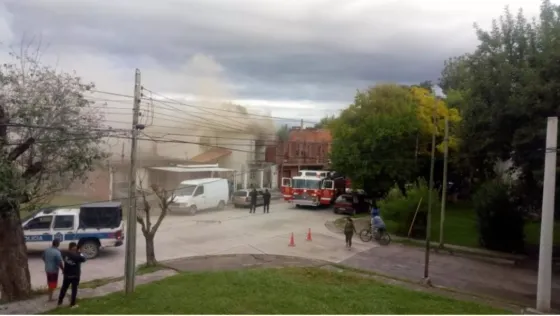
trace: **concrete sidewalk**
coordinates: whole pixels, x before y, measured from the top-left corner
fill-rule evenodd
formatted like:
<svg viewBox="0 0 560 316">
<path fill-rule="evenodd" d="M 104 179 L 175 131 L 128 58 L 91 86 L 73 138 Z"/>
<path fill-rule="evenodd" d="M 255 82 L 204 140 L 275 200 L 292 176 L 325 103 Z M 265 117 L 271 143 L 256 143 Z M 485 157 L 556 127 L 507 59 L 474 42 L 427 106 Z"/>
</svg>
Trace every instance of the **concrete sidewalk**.
<svg viewBox="0 0 560 316">
<path fill-rule="evenodd" d="M 434 285 L 450 288 L 477 295 L 489 296 L 527 306 L 535 306 L 536 292 L 537 273 L 532 270 L 519 268 L 513 265 L 490 263 L 458 256 L 438 253 L 430 253 L 430 259 L 429 274 L 431 281 Z M 369 249 L 340 262 L 341 264 L 356 268 L 415 281 L 423 279 L 425 254 L 424 249 L 397 244 L 393 244 L 388 246 Z M 554 275 L 552 282 L 552 308 L 560 310 L 560 275 Z"/>
</svg>

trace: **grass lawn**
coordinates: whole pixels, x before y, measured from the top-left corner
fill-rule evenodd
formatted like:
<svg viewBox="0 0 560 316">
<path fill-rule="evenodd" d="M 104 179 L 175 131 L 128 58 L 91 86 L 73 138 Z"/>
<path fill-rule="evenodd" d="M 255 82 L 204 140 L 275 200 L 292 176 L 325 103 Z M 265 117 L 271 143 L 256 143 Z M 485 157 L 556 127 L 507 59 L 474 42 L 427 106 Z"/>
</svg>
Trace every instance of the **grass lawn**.
<svg viewBox="0 0 560 316">
<path fill-rule="evenodd" d="M 50 311 L 49 314 L 499 314 L 506 314 L 506 311 L 473 302 L 460 301 L 436 295 L 415 291 L 350 274 L 335 272 L 317 268 L 286 268 L 282 269 L 251 269 L 235 271 L 192 273 L 185 273 L 150 284 L 139 286 L 130 298 L 121 293 L 116 293 L 103 297 L 80 301 L 77 309 L 62 308 Z"/>
<path fill-rule="evenodd" d="M 479 247 L 478 240 L 477 222 L 476 215 L 470 203 L 462 202 L 454 204 L 448 204 L 446 211 L 444 226 L 444 242 L 447 244 L 469 247 Z M 540 234 L 540 222 L 527 222 L 525 226 L 526 244 L 539 244 Z M 432 241 L 439 242 L 440 230 L 441 209 L 436 209 L 432 214 L 432 218 L 431 237 Z M 560 245 L 560 222 L 556 221 L 554 229 L 554 245 Z M 395 230 L 396 223 L 386 220 L 386 224 L 390 233 Z M 355 217 L 369 217 L 369 214 L 359 214 Z"/>
</svg>

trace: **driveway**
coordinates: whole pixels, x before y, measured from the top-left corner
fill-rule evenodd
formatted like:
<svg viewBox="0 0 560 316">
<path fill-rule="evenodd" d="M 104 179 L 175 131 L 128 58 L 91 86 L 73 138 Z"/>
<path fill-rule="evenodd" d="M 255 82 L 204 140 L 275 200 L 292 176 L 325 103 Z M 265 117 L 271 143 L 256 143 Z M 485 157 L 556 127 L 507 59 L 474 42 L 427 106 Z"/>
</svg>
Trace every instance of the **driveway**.
<svg viewBox="0 0 560 316">
<path fill-rule="evenodd" d="M 520 305 L 535 306 L 537 274 L 534 270 L 518 268 L 512 265 L 496 264 L 446 254 L 431 253 L 429 274 L 431 281 L 435 285 L 458 289 L 462 291 L 499 298 L 515 302 Z M 363 269 L 412 280 L 422 280 L 424 272 L 424 249 L 393 244 L 389 246 L 371 249 L 355 255 L 341 262 L 342 264 L 357 268 Z M 552 307 L 560 310 L 560 275 L 553 275 Z"/>
<path fill-rule="evenodd" d="M 317 210 L 297 209 L 282 200 L 271 205 L 269 214 L 262 214 L 262 207 L 258 209 L 256 214 L 249 214 L 248 209 L 239 209 L 227 208 L 222 211 L 211 211 L 191 216 L 170 214 L 164 220 L 155 236 L 156 257 L 160 260 L 167 260 L 193 256 L 246 253 L 297 256 L 334 262 L 339 262 L 348 258 L 357 252 L 367 250 L 375 246 L 373 243 L 363 243 L 355 238 L 355 249 L 349 251 L 344 246 L 344 236 L 329 231 L 325 226 L 325 222 L 333 218 L 332 209 Z M 89 261 L 83 265 L 82 280 L 85 281 L 100 278 L 122 276 L 124 268 L 124 247 L 103 250 L 99 257 Z M 44 267 L 39 253 L 30 253 L 29 264 L 33 288 L 45 286 Z M 145 263 L 145 242 L 138 225 L 137 250 L 137 264 Z M 291 233 L 295 234 L 295 247 L 288 246 Z M 306 241 L 306 235 L 310 228 L 312 233 L 312 241 Z"/>
</svg>

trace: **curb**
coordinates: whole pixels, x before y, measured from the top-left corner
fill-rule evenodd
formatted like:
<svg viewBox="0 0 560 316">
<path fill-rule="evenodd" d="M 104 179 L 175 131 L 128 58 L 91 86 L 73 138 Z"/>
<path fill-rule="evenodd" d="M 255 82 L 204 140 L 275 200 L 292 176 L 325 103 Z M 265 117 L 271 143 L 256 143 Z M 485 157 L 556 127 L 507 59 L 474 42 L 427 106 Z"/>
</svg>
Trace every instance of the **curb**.
<svg viewBox="0 0 560 316">
<path fill-rule="evenodd" d="M 527 256 L 506 254 L 482 249 L 474 249 L 472 248 L 454 245 L 444 245 L 444 248 L 440 248 L 438 242 L 431 242 L 430 245 L 433 252 L 448 252 L 450 255 L 454 255 L 477 260 L 487 261 L 492 263 L 514 265 L 518 262 L 528 257 Z M 425 245 L 425 241 L 421 240 L 416 240 L 404 237 L 391 235 L 392 239 L 397 242 L 404 242 L 414 244 L 411 246 L 421 246 Z M 333 221 L 326 221 L 325 226 L 330 232 L 341 234 L 342 230 L 335 225 Z"/>
</svg>

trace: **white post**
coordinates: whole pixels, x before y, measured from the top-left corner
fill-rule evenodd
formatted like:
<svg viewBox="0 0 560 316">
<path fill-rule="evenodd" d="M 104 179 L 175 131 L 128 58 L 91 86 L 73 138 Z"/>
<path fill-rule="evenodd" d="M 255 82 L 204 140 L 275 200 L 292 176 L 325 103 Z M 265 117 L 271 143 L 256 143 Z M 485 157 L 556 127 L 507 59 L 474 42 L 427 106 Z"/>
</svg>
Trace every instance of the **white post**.
<svg viewBox="0 0 560 316">
<path fill-rule="evenodd" d="M 108 171 L 109 173 L 109 200 L 113 201 L 113 183 L 114 179 L 113 172 L 113 168 L 109 165 Z"/>
<path fill-rule="evenodd" d="M 263 188 L 264 188 L 264 175 L 265 169 L 261 169 L 260 172 L 260 187 Z"/>
<path fill-rule="evenodd" d="M 547 130 L 545 154 L 544 177 L 543 194 L 541 216 L 541 226 L 537 292 L 537 298 L 536 307 L 539 312 L 546 313 L 550 313 L 551 291 L 552 265 L 552 249 L 553 239 L 554 217 L 555 192 L 557 147 L 558 117 L 549 117 L 547 121 Z"/>
<path fill-rule="evenodd" d="M 243 188 L 246 189 L 247 189 L 248 181 L 248 172 L 244 172 L 243 177 L 244 177 L 243 180 Z"/>
</svg>

